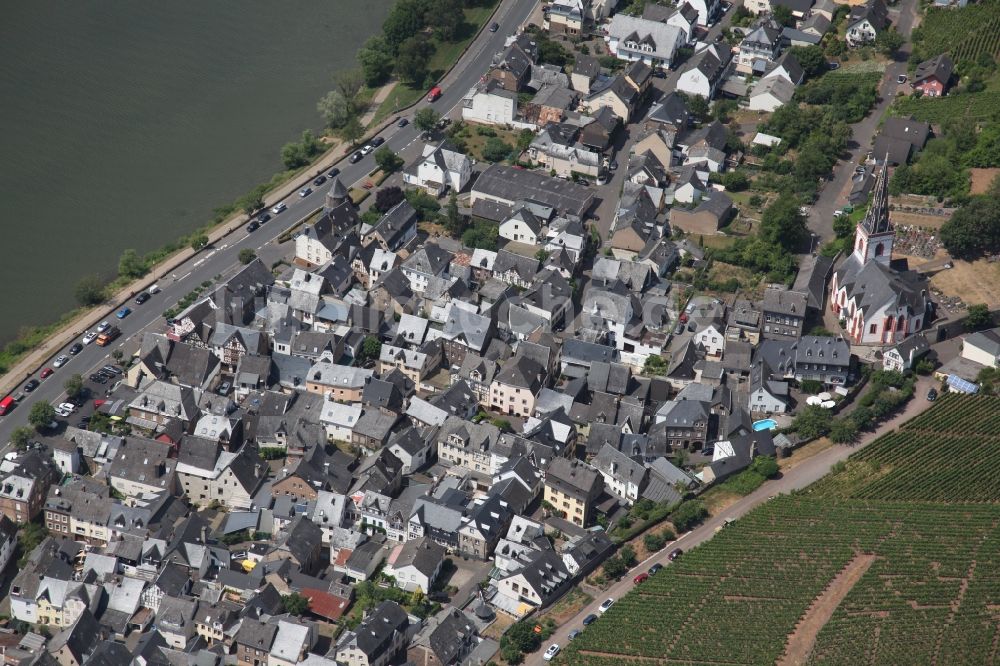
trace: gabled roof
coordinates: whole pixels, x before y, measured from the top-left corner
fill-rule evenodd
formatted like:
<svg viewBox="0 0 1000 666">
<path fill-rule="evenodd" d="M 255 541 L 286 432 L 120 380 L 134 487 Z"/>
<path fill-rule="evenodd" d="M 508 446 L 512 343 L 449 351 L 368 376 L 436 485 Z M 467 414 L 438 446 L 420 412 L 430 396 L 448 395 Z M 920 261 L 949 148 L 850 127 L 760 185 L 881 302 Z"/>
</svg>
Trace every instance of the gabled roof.
<svg viewBox="0 0 1000 666">
<path fill-rule="evenodd" d="M 932 78 L 937 80 L 946 85 L 953 74 L 954 64 L 950 56 L 945 52 L 931 59 L 920 63 L 914 73 L 912 81 L 913 85 L 919 84 L 927 80 Z"/>
</svg>

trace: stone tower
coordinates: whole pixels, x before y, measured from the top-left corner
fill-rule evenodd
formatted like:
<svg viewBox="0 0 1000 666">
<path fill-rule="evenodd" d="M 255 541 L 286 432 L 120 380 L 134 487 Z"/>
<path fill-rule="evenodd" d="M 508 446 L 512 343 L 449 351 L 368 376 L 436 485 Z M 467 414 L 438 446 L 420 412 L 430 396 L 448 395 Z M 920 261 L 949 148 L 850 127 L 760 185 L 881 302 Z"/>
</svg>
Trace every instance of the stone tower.
<svg viewBox="0 0 1000 666">
<path fill-rule="evenodd" d="M 890 263 L 894 238 L 894 228 L 889 218 L 888 197 L 888 155 L 885 160 L 878 174 L 874 188 L 872 202 L 864 218 L 857 226 L 854 250 L 854 255 L 862 265 L 873 260 L 887 265 Z"/>
</svg>

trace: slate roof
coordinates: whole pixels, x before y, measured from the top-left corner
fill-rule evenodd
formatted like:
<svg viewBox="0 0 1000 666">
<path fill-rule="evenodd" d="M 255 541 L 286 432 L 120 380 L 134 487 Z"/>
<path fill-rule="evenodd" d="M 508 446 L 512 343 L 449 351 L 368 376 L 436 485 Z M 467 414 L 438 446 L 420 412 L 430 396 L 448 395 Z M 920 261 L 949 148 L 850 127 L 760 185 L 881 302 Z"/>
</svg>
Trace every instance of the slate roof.
<svg viewBox="0 0 1000 666">
<path fill-rule="evenodd" d="M 912 80 L 913 85 L 919 84 L 929 79 L 934 78 L 946 85 L 951 77 L 954 70 L 954 64 L 950 56 L 946 53 L 942 53 L 935 57 L 919 64 L 914 73 Z"/>
<path fill-rule="evenodd" d="M 510 205 L 526 200 L 540 203 L 551 207 L 561 214 L 570 214 L 579 217 L 589 208 L 593 198 L 593 193 L 591 189 L 563 179 L 555 178 L 534 171 L 519 169 L 494 163 L 481 174 L 473 187 L 473 193 L 505 201 Z"/>
</svg>

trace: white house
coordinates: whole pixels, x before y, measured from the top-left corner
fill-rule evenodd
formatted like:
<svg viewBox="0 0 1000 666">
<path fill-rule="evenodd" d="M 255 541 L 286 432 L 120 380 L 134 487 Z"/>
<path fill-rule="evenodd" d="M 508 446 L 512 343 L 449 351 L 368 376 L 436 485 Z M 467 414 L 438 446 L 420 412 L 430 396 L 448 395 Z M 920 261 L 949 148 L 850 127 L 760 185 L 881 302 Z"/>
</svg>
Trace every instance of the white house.
<svg viewBox="0 0 1000 666">
<path fill-rule="evenodd" d="M 441 569 L 446 553 L 446 549 L 428 537 L 415 538 L 395 547 L 389 557 L 383 573 L 396 579 L 396 586 L 403 590 L 429 592 Z"/>
<path fill-rule="evenodd" d="M 404 183 L 422 188 L 434 196 L 440 196 L 450 189 L 456 193 L 462 191 L 471 178 L 472 164 L 470 158 L 463 153 L 451 149 L 446 142 L 436 146 L 424 145 L 423 155 L 404 171 Z"/>
<path fill-rule="evenodd" d="M 499 236 L 509 240 L 532 245 L 538 244 L 544 225 L 544 221 L 526 208 L 521 207 L 499 226 Z"/>
<path fill-rule="evenodd" d="M 926 338 L 922 335 L 914 335 L 906 338 L 900 343 L 883 353 L 883 369 L 902 372 L 913 368 L 919 358 L 929 351 L 930 346 Z"/>
<path fill-rule="evenodd" d="M 772 369 L 762 360 L 758 359 L 751 367 L 750 380 L 750 391 L 748 408 L 751 414 L 778 414 L 785 413 L 788 408 L 787 398 L 788 394 L 788 383 L 780 379 L 776 380 L 772 379 Z"/>
<path fill-rule="evenodd" d="M 677 80 L 676 91 L 691 95 L 698 95 L 710 100 L 714 96 L 719 86 L 725 78 L 733 58 L 731 50 L 726 45 L 712 44 L 697 53 L 685 63 Z"/>
<path fill-rule="evenodd" d="M 713 357 L 721 356 L 725 348 L 725 336 L 715 324 L 709 324 L 695 333 L 693 340 L 696 346 L 701 346 L 705 351 L 706 355 Z"/>
<path fill-rule="evenodd" d="M 517 97 L 516 93 L 505 90 L 497 80 L 490 80 L 486 85 L 472 88 L 462 101 L 462 120 L 485 124 L 498 125 L 512 125 L 516 116 L 517 104 Z"/>
<path fill-rule="evenodd" d="M 761 79 L 751 92 L 749 99 L 748 109 L 752 111 L 772 112 L 791 101 L 795 92 L 795 86 L 782 76 L 775 76 Z"/>
<path fill-rule="evenodd" d="M 720 0 L 684 0 L 689 4 L 698 12 L 698 25 L 705 26 L 711 25 L 719 14 L 720 4 Z"/>
<path fill-rule="evenodd" d="M 640 60 L 648 65 L 669 68 L 672 64 L 678 48 L 687 43 L 687 35 L 678 26 L 619 13 L 613 17 L 606 36 L 609 52 L 621 60 L 632 61 Z"/>
<path fill-rule="evenodd" d="M 963 341 L 961 355 L 964 359 L 978 363 L 986 367 L 996 368 L 1000 367 L 1000 329 L 995 328 L 970 334 Z"/>
<path fill-rule="evenodd" d="M 848 45 L 852 47 L 874 42 L 879 33 L 887 29 L 889 24 L 888 12 L 886 6 L 882 0 L 868 0 L 865 4 L 853 7 L 847 21 L 846 40 Z"/>
<path fill-rule="evenodd" d="M 348 442 L 352 440 L 353 429 L 361 416 L 363 410 L 361 405 L 340 403 L 326 398 L 324 402 L 320 418 L 320 422 L 326 430 L 328 438 L 332 440 Z"/>
</svg>

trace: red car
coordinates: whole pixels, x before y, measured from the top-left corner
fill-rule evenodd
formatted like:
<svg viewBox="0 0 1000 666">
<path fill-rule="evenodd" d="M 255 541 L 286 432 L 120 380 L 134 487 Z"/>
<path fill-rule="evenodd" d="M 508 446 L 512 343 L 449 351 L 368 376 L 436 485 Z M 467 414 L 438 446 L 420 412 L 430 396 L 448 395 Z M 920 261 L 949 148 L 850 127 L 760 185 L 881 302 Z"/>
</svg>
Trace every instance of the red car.
<svg viewBox="0 0 1000 666">
<path fill-rule="evenodd" d="M 438 86 L 434 86 L 430 91 L 426 98 L 428 102 L 433 102 L 440 98 L 442 94 L 442 89 Z"/>
<path fill-rule="evenodd" d="M 637 585 L 642 583 L 649 579 L 649 575 L 646 573 L 641 573 L 634 577 L 633 583 Z"/>
<path fill-rule="evenodd" d="M 41 371 L 40 375 L 39 375 L 41 379 L 45 379 L 53 374 L 53 372 L 52 368 L 47 367 Z"/>
</svg>

